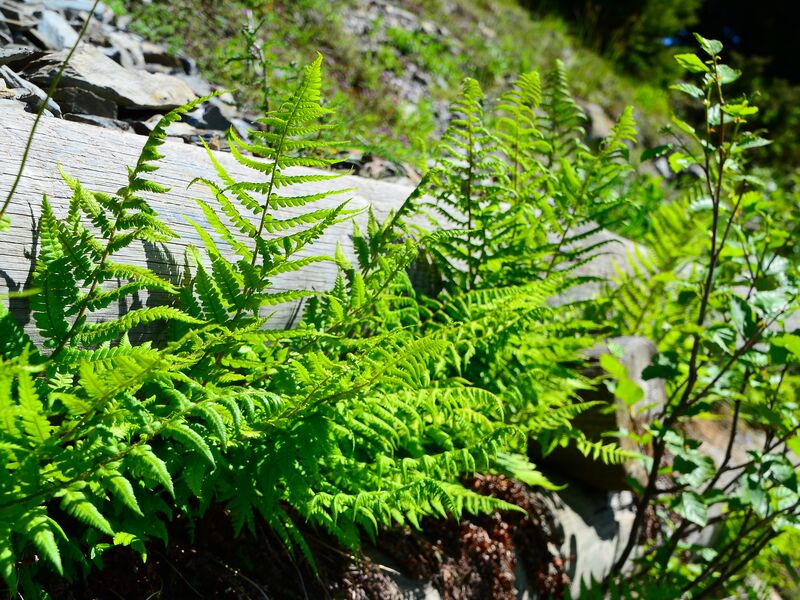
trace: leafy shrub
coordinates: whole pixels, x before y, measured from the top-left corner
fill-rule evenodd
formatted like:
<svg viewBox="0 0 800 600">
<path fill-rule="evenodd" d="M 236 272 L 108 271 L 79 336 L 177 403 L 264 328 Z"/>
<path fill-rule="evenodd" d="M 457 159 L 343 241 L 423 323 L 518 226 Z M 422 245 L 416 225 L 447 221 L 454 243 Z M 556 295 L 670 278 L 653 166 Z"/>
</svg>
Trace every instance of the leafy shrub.
<svg viewBox="0 0 800 600">
<path fill-rule="evenodd" d="M 696 36 L 705 56 L 683 54 L 676 56 L 678 63 L 699 82 L 681 82 L 674 87 L 702 104 L 706 118 L 705 128 L 697 130 L 675 117 L 672 124 L 687 140 L 666 150 L 675 173 L 697 168 L 701 176 L 678 201 L 655 208 L 651 217 L 651 231 L 644 239 L 651 251 L 632 257 L 632 274 L 620 277 L 617 287 L 608 293 L 608 308 L 616 334 L 644 334 L 658 343 L 659 353 L 643 374 L 646 379 L 661 377 L 667 381 L 668 401 L 643 437 L 653 447 L 653 459 L 637 512 L 633 534 L 617 566 L 617 575 L 638 542 L 648 509 L 655 507 L 661 534 L 641 556 L 633 578 L 655 580 L 667 588 L 696 598 L 717 597 L 741 584 L 749 562 L 782 533 L 800 526 L 800 508 L 794 452 L 798 445 L 796 397 L 800 340 L 791 319 L 798 309 L 797 204 L 793 192 L 776 190 L 773 183 L 748 170 L 749 152 L 769 142 L 746 129 L 758 109 L 743 98 L 729 98 L 724 90 L 740 73 L 721 62 L 722 43 Z M 691 424 L 721 417 L 729 423 L 724 454 L 717 464 L 703 452 Z M 711 548 L 697 546 L 695 535 L 717 525 L 717 543 Z M 742 432 L 761 431 L 757 446 L 737 452 Z"/>
</svg>

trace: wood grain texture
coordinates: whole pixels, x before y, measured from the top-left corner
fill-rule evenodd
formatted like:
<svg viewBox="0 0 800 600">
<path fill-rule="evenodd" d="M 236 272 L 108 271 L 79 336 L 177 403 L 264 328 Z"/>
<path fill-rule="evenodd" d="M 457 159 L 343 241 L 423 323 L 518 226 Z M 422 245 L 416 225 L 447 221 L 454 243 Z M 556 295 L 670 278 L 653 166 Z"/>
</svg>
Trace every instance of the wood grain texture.
<svg viewBox="0 0 800 600">
<path fill-rule="evenodd" d="M 19 186 L 8 211 L 12 228 L 0 238 L 0 293 L 23 290 L 30 283 L 33 261 L 37 251 L 36 228 L 43 196 L 47 196 L 58 216 L 65 214 L 71 192 L 59 176 L 58 165 L 92 191 L 114 192 L 126 182 L 126 166 L 135 164 L 145 137 L 45 117 L 40 124 Z M 147 266 L 168 277 L 177 275 L 187 244 L 202 245 L 187 217 L 202 225 L 208 225 L 201 210 L 193 198 L 199 198 L 216 207 L 214 198 L 204 186 L 197 184 L 188 188 L 189 182 L 198 177 L 216 178 L 205 149 L 169 139 L 161 148 L 165 156 L 152 179 L 171 188 L 163 195 L 145 195 L 160 215 L 181 237 L 165 245 L 141 244 L 116 256 L 116 261 Z M 368 205 L 368 198 L 376 199 L 376 215 L 384 218 L 391 209 L 400 205 L 409 192 L 408 188 L 345 175 L 337 180 L 297 186 L 290 194 L 314 193 L 328 189 L 353 188 L 351 192 L 313 204 L 314 208 L 330 207 L 349 199 L 348 208 L 364 210 Z M 33 123 L 33 116 L 5 102 L 0 107 L 0 196 L 5 198 L 17 171 L 27 135 Z M 274 279 L 274 291 L 293 289 L 328 290 L 335 280 L 336 268 L 332 263 L 314 263 L 301 271 Z M 352 251 L 350 223 L 340 223 L 330 228 L 323 237 L 296 257 L 318 254 L 333 256 L 337 242 L 342 243 L 347 253 Z M 217 159 L 236 179 L 254 181 L 260 180 L 260 173 L 241 166 L 228 153 L 216 153 Z M 101 321 L 141 303 L 156 302 L 144 297 L 134 298 L 103 313 L 96 313 L 90 318 Z M 30 318 L 21 302 L 11 302 L 11 309 L 18 321 L 29 325 Z M 292 305 L 278 307 L 274 321 L 277 326 L 287 320 L 294 310 Z M 313 208 L 307 206 L 297 209 L 285 209 L 276 214 L 275 218 L 285 218 Z M 293 173 L 310 173 L 309 169 L 295 169 Z"/>
<path fill-rule="evenodd" d="M 0 238 L 0 293 L 24 290 L 29 283 L 37 250 L 36 229 L 43 196 L 47 195 L 57 215 L 64 215 L 71 192 L 59 176 L 58 165 L 92 191 L 114 192 L 126 182 L 126 166 L 135 164 L 145 137 L 58 119 L 45 117 L 37 130 L 22 180 L 10 207 L 11 229 Z M 169 139 L 162 147 L 163 159 L 152 179 L 171 188 L 167 194 L 148 196 L 151 204 L 180 237 L 165 245 L 140 245 L 117 256 L 116 261 L 148 266 L 166 277 L 176 277 L 188 244 L 200 245 L 200 240 L 187 218 L 203 225 L 208 225 L 194 198 L 200 198 L 215 206 L 213 196 L 201 185 L 187 186 L 197 177 L 216 178 L 205 149 Z M 407 186 L 346 175 L 336 180 L 302 185 L 291 190 L 292 195 L 352 187 L 352 192 L 297 209 L 284 209 L 274 214 L 277 219 L 317 208 L 333 206 L 349 198 L 348 208 L 363 210 L 370 205 L 379 221 L 399 207 L 412 190 Z M 3 102 L 0 106 L 0 197 L 4 199 L 15 176 L 33 118 L 17 104 Z M 621 258 L 633 243 L 604 230 L 582 241 L 587 245 L 606 240 L 605 255 L 581 267 L 579 273 L 607 279 L 614 274 L 613 263 L 626 264 Z M 322 262 L 274 280 L 274 291 L 294 289 L 328 290 L 333 285 L 337 270 L 331 262 Z M 319 254 L 332 256 L 338 242 L 352 256 L 351 223 L 340 223 L 330 228 L 322 238 L 299 255 Z M 157 303 L 158 299 L 141 294 L 91 316 L 92 320 L 105 320 L 134 307 Z M 258 180 L 260 174 L 237 163 L 229 153 L 215 152 L 216 159 L 238 180 Z M 35 338 L 25 300 L 12 300 L 10 307 L 15 317 Z M 297 307 L 284 304 L 276 310 L 273 322 L 276 326 L 288 323 Z M 589 284 L 568 291 L 570 300 L 588 297 L 599 285 Z M 319 173 L 309 169 L 296 168 L 293 173 Z M 419 224 L 426 225 L 428 221 L 420 216 Z M 363 212 L 356 219 L 362 221 L 367 217 Z"/>
</svg>

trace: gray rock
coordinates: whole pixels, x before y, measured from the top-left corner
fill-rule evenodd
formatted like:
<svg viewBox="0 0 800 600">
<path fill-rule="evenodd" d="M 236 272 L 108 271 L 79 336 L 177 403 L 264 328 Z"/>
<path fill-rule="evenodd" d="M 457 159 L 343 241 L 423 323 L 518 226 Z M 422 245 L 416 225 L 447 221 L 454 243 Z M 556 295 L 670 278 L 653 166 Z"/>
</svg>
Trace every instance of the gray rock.
<svg viewBox="0 0 800 600">
<path fill-rule="evenodd" d="M 195 95 L 186 83 L 175 77 L 161 74 L 153 74 L 124 68 L 105 55 L 101 49 L 90 47 L 80 47 L 74 54 L 62 77 L 62 85 L 69 87 L 76 87 L 88 90 L 99 96 L 113 101 L 120 107 L 138 110 L 168 110 L 195 99 Z M 29 67 L 30 78 L 37 83 L 48 84 L 53 79 L 66 56 L 66 51 L 43 57 Z"/>
<path fill-rule="evenodd" d="M 19 76 L 6 65 L 0 65 L 0 80 L 3 80 L 8 88 L 15 90 L 15 99 L 25 103 L 29 110 L 34 111 L 38 110 L 42 102 L 47 102 L 46 106 L 50 113 L 60 117 L 62 114 L 61 110 L 57 103 L 51 99 L 47 99 L 47 94 L 40 88 L 34 84 Z"/>
<path fill-rule="evenodd" d="M 51 10 L 44 10 L 41 18 L 38 23 L 35 31 L 40 41 L 50 50 L 59 51 L 72 47 L 78 41 L 78 34 L 70 25 L 68 21 L 59 13 Z"/>
<path fill-rule="evenodd" d="M 181 73 L 174 75 L 182 80 L 191 88 L 193 92 L 199 96 L 205 96 L 211 94 L 213 90 L 208 81 L 201 77 L 196 75 L 188 75 Z M 147 68 L 149 70 L 154 68 L 169 68 L 159 64 L 148 63 Z"/>
<path fill-rule="evenodd" d="M 145 67 L 145 59 L 142 49 L 141 38 L 132 34 L 116 31 L 108 33 L 106 37 L 111 46 L 118 51 L 119 57 L 117 61 L 125 68 L 131 68 L 140 69 Z"/>
<path fill-rule="evenodd" d="M 233 125 L 232 121 L 225 115 L 222 108 L 218 104 L 209 103 L 204 109 L 202 122 L 206 126 L 203 128 L 213 130 L 226 131 Z"/>
<path fill-rule="evenodd" d="M 13 42 L 11 31 L 5 21 L 0 20 L 0 45 L 4 46 Z"/>
<path fill-rule="evenodd" d="M 10 44 L 0 48 L 0 65 L 15 65 L 21 63 L 26 63 L 42 56 L 42 52 L 32 47 Z"/>
<path fill-rule="evenodd" d="M 544 497 L 553 512 L 561 530 L 563 542 L 559 553 L 567 559 L 565 565 L 567 573 L 571 580 L 571 591 L 573 599 L 579 597 L 581 582 L 589 584 L 593 581 L 602 580 L 609 572 L 620 556 L 628 540 L 635 515 L 632 493 L 626 491 L 611 493 L 584 488 L 578 485 L 570 485 L 566 489 Z"/>
<path fill-rule="evenodd" d="M 84 12 L 88 13 L 92 8 L 94 4 L 94 0 L 42 0 L 45 7 L 52 10 L 68 10 L 78 12 Z M 102 15 L 112 11 L 101 2 L 98 6 L 96 16 Z"/>
<path fill-rule="evenodd" d="M 0 15 L 7 24 L 16 29 L 28 30 L 36 27 L 41 6 L 32 5 L 10 0 L 0 0 Z"/>
<path fill-rule="evenodd" d="M 589 121 L 587 127 L 587 137 L 589 142 L 596 143 L 601 141 L 612 134 L 612 130 L 615 124 L 614 120 L 610 117 L 600 105 L 593 103 L 583 103 L 582 107 Z"/>
<path fill-rule="evenodd" d="M 64 118 L 71 121 L 88 124 L 121 131 L 130 131 L 131 127 L 129 123 L 115 119 L 102 117 L 93 115 L 81 114 L 66 114 Z"/>
<path fill-rule="evenodd" d="M 148 65 L 160 65 L 174 71 L 182 72 L 187 75 L 197 75 L 197 69 L 195 61 L 182 53 L 170 53 L 162 46 L 149 42 L 144 42 L 142 46 L 144 59 Z"/>
<path fill-rule="evenodd" d="M 180 121 L 168 125 L 166 132 L 167 136 L 172 137 L 190 137 L 197 134 L 196 129 L 187 123 Z M 131 123 L 135 132 L 143 135 L 147 135 L 154 130 L 159 121 L 164 115 L 157 114 L 144 121 L 136 121 Z"/>
<path fill-rule="evenodd" d="M 117 105 L 112 101 L 106 98 L 101 97 L 88 90 L 76 87 L 59 87 L 54 96 L 59 105 L 65 113 L 92 115 L 105 118 L 116 119 L 117 115 Z"/>
</svg>

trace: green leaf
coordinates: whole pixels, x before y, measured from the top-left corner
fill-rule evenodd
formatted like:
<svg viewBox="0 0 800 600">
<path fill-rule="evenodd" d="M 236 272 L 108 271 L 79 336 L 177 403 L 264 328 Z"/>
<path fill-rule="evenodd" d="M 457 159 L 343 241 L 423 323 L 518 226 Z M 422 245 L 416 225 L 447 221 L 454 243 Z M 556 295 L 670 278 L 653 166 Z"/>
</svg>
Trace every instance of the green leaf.
<svg viewBox="0 0 800 600">
<path fill-rule="evenodd" d="M 692 84 L 682 82 L 677 84 L 670 86 L 670 88 L 684 93 L 689 95 L 694 98 L 699 99 L 704 97 L 705 95 L 704 91 L 700 88 Z"/>
<path fill-rule="evenodd" d="M 28 372 L 21 372 L 18 378 L 19 410 L 19 414 L 26 434 L 31 437 L 35 443 L 44 443 L 51 435 L 52 427 L 47 418 L 43 405 L 38 396 L 33 380 Z"/>
<path fill-rule="evenodd" d="M 684 491 L 679 494 L 673 507 L 676 513 L 683 517 L 690 522 L 702 527 L 705 526 L 708 520 L 708 509 L 702 497 L 697 493 L 690 491 Z"/>
<path fill-rule="evenodd" d="M 688 155 L 681 152 L 674 152 L 668 159 L 670 167 L 676 174 L 681 172 L 697 162 Z"/>
<path fill-rule="evenodd" d="M 176 423 L 168 426 L 163 432 L 202 455 L 208 461 L 211 467 L 215 467 L 215 461 L 210 447 L 203 437 L 188 425 L 184 423 Z"/>
<path fill-rule="evenodd" d="M 730 312 L 733 324 L 739 333 L 746 339 L 752 337 L 757 330 L 757 317 L 750 305 L 742 298 L 738 296 L 733 296 L 731 300 L 731 305 Z"/>
<path fill-rule="evenodd" d="M 796 359 L 800 359 L 800 336 L 792 334 L 784 334 L 770 339 L 770 343 L 774 346 L 784 348 L 794 355 Z"/>
<path fill-rule="evenodd" d="M 132 484 L 123 476 L 119 474 L 111 474 L 106 480 L 115 496 L 122 504 L 138 515 L 143 516 L 141 509 L 137 500 L 135 494 Z"/>
<path fill-rule="evenodd" d="M 662 353 L 658 353 L 652 358 L 651 363 L 642 372 L 642 379 L 646 381 L 659 378 L 664 379 L 672 379 L 676 377 L 680 374 L 679 366 L 679 358 L 677 353 L 672 351 Z"/>
<path fill-rule="evenodd" d="M 650 148 L 642 152 L 640 159 L 643 162 L 649 160 L 656 159 L 666 155 L 673 150 L 673 144 L 665 144 L 667 145 L 662 145 L 652 148 Z"/>
<path fill-rule="evenodd" d="M 165 462 L 153 453 L 152 448 L 146 444 L 143 445 L 134 447 L 128 456 L 132 468 L 142 473 L 146 474 L 147 477 L 156 481 L 163 485 L 174 498 L 175 493 L 172 480 Z"/>
<path fill-rule="evenodd" d="M 766 139 L 752 134 L 746 133 L 741 136 L 739 140 L 734 143 L 731 148 L 731 153 L 735 154 L 749 149 L 761 147 L 771 144 L 771 140 Z"/>
<path fill-rule="evenodd" d="M 644 398 L 644 392 L 628 375 L 625 366 L 614 356 L 610 354 L 602 354 L 599 359 L 601 367 L 617 379 L 616 385 L 614 389 L 614 394 L 628 406 L 632 406 Z"/>
<path fill-rule="evenodd" d="M 751 506 L 756 513 L 761 516 L 765 516 L 769 510 L 769 496 L 763 486 L 754 476 L 752 475 L 742 478 L 742 483 L 739 489 L 739 499 L 743 504 Z"/>
<path fill-rule="evenodd" d="M 13 594 L 16 590 L 17 583 L 16 568 L 16 557 L 14 553 L 10 529 L 4 527 L 0 529 L 0 575 L 11 593 Z"/>
<path fill-rule="evenodd" d="M 746 101 L 739 104 L 727 104 L 721 107 L 721 110 L 725 113 L 732 116 L 743 118 L 758 113 L 758 107 L 754 106 L 749 106 Z"/>
<path fill-rule="evenodd" d="M 703 50 L 711 57 L 718 55 L 723 49 L 723 45 L 720 41 L 712 39 L 707 39 L 697 33 L 693 34 Z"/>
<path fill-rule="evenodd" d="M 67 513 L 86 524 L 91 526 L 99 530 L 108 535 L 113 535 L 113 530 L 110 524 L 95 505 L 91 502 L 83 492 L 75 490 L 64 492 L 61 504 L 61 508 Z"/>
<path fill-rule="evenodd" d="M 741 77 L 741 71 L 730 67 L 724 64 L 717 64 L 717 75 L 721 84 L 726 84 L 731 83 L 735 81 Z"/>
<path fill-rule="evenodd" d="M 63 575 L 63 569 L 60 552 L 51 528 L 50 518 L 38 511 L 26 524 L 26 530 L 36 548 L 49 563 L 55 568 L 58 573 Z"/>
<path fill-rule="evenodd" d="M 706 73 L 711 72 L 709 68 L 697 55 L 690 53 L 685 54 L 679 54 L 674 57 L 681 67 L 693 73 L 699 73 L 703 72 Z"/>
</svg>

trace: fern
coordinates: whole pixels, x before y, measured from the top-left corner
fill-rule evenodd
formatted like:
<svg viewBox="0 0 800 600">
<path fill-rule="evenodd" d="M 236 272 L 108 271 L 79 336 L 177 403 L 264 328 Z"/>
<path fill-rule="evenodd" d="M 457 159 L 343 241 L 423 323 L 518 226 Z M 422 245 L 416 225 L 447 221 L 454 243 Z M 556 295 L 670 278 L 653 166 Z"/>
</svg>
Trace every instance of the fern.
<svg viewBox="0 0 800 600">
<path fill-rule="evenodd" d="M 268 177 L 266 182 L 237 182 L 207 150 L 222 185 L 206 179 L 198 180 L 213 192 L 231 226 L 226 224 L 206 202 L 198 201 L 209 223 L 228 248 L 223 252 L 198 223 L 193 223 L 211 258 L 212 270 L 211 274 L 199 263 L 195 290 L 209 320 L 236 326 L 244 319 L 259 318 L 259 308 L 299 299 L 311 293 L 307 291 L 270 293 L 271 279 L 278 274 L 293 272 L 325 257 L 292 258 L 315 241 L 330 226 L 352 215 L 345 208 L 346 202 L 332 208 L 306 210 L 306 206 L 349 191 L 345 189 L 287 196 L 285 191 L 295 186 L 333 180 L 337 175 L 317 174 L 297 174 L 286 170 L 299 167 L 323 167 L 332 164 L 332 160 L 306 157 L 306 153 L 312 149 L 335 146 L 337 142 L 324 142 L 309 138 L 329 128 L 322 120 L 333 112 L 320 104 L 322 56 L 318 56 L 306 69 L 293 97 L 260 121 L 267 129 L 250 131 L 251 142 L 244 142 L 231 130 L 229 140 L 233 156 L 241 164 Z M 303 210 L 293 217 L 275 219 L 273 210 L 286 207 Z M 239 257 L 235 262 L 228 259 L 225 252 L 232 252 Z M 235 230 L 249 238 L 249 245 L 241 241 Z M 227 196 L 232 193 L 236 198 L 236 203 Z M 251 158 L 245 153 L 251 153 L 259 158 Z M 272 239 L 266 238 L 267 233 L 275 235 Z"/>
<path fill-rule="evenodd" d="M 438 160 L 429 180 L 430 191 L 435 201 L 427 203 L 431 212 L 449 228 L 463 230 L 460 236 L 442 239 L 436 248 L 441 268 L 451 289 L 471 289 L 478 283 L 481 266 L 492 253 L 494 244 L 493 232 L 497 230 L 497 223 L 493 222 L 501 213 L 500 201 L 503 190 L 507 184 L 501 161 L 497 155 L 497 141 L 484 125 L 483 94 L 476 80 L 468 79 L 463 84 L 461 95 L 451 108 L 454 115 L 438 149 Z"/>
<path fill-rule="evenodd" d="M 384 222 L 347 210 L 346 190 L 319 191 L 337 177 L 317 169 L 328 166 L 326 134 L 333 114 L 321 101 L 321 61 L 319 57 L 306 68 L 292 97 L 264 118 L 247 142 L 230 132 L 231 156 L 254 176 L 240 182 L 208 151 L 213 176 L 197 179 L 214 198 L 197 202 L 203 217 L 190 222 L 200 242 L 186 251 L 180 277 L 166 278 L 119 258 L 137 244 L 170 240 L 176 234 L 160 220 L 143 196 L 166 191 L 153 179 L 167 126 L 196 103 L 168 114 L 150 135 L 124 187 L 113 194 L 90 191 L 64 173 L 72 197 L 62 220 L 44 198 L 31 304 L 35 324 L 49 353 L 40 353 L 4 311 L 0 318 L 0 346 L 0 452 L 6 460 L 0 474 L 0 573 L 14 590 L 17 566 L 35 552 L 46 559 L 28 569 L 34 575 L 46 564 L 71 578 L 81 557 L 100 553 L 108 544 L 129 545 L 145 555 L 150 540 L 166 540 L 166 521 L 179 513 L 188 520 L 201 515 L 214 503 L 226 506 L 235 532 L 266 523 L 288 547 L 315 561 L 302 533 L 308 525 L 325 529 L 350 549 L 394 524 L 418 526 L 425 517 L 457 518 L 464 513 L 516 509 L 462 487 L 464 475 L 496 469 L 548 488 L 553 486 L 526 458 L 529 437 L 551 447 L 574 438 L 581 449 L 608 463 L 625 458 L 613 445 L 591 443 L 571 429 L 570 419 L 592 404 L 576 402 L 577 392 L 592 383 L 569 368 L 594 331 L 572 306 L 551 307 L 551 298 L 575 283 L 565 263 L 578 264 L 600 248 L 577 247 L 594 219 L 620 203 L 618 185 L 627 171 L 627 146 L 633 135 L 631 115 L 625 112 L 611 138 L 594 155 L 579 143 L 580 113 L 569 99 L 562 68 L 541 89 L 536 74 L 525 74 L 500 101 L 497 130 L 490 129 L 491 111 L 475 81 L 465 81 L 435 166 L 402 206 Z M 333 289 L 322 292 L 282 283 L 322 260 L 339 269 Z M 353 256 L 319 254 L 314 246 L 331 227 L 353 218 Z M 98 323 L 112 304 L 146 292 L 166 300 Z M 135 342 L 139 328 L 166 321 L 159 342 Z M 274 313 L 292 302 L 297 329 L 276 327 Z M 419 260 L 427 260 L 433 282 L 426 290 L 414 287 Z M 572 213 L 566 230 L 554 215 Z"/>
<path fill-rule="evenodd" d="M 142 192 L 163 193 L 169 190 L 147 177 L 159 168 L 155 162 L 164 157 L 158 151 L 165 137 L 167 127 L 206 99 L 201 98 L 171 112 L 160 120 L 146 140 L 135 167 L 128 169 L 128 183 L 113 195 L 92 192 L 84 188 L 79 181 L 61 171 L 63 179 L 72 192 L 66 220 L 62 222 L 57 220 L 46 198 L 42 203 L 41 232 L 41 248 L 32 285 L 42 290 L 41 294 L 34 295 L 31 302 L 32 313 L 46 346 L 53 349 L 52 356 L 56 356 L 76 342 L 90 344 L 107 339 L 117 339 L 139 324 L 181 316 L 177 311 L 149 310 L 103 323 L 90 333 L 83 327 L 90 313 L 100 311 L 121 298 L 142 291 L 177 292 L 173 286 L 150 271 L 133 265 L 115 264 L 112 257 L 132 244 L 144 242 L 163 242 L 175 237 L 175 233 L 156 217 L 155 212 L 141 196 Z M 119 278 L 128 279 L 127 283 L 112 291 L 104 290 L 105 284 Z M 92 223 L 103 237 L 97 237 L 84 223 L 84 218 Z"/>
</svg>

